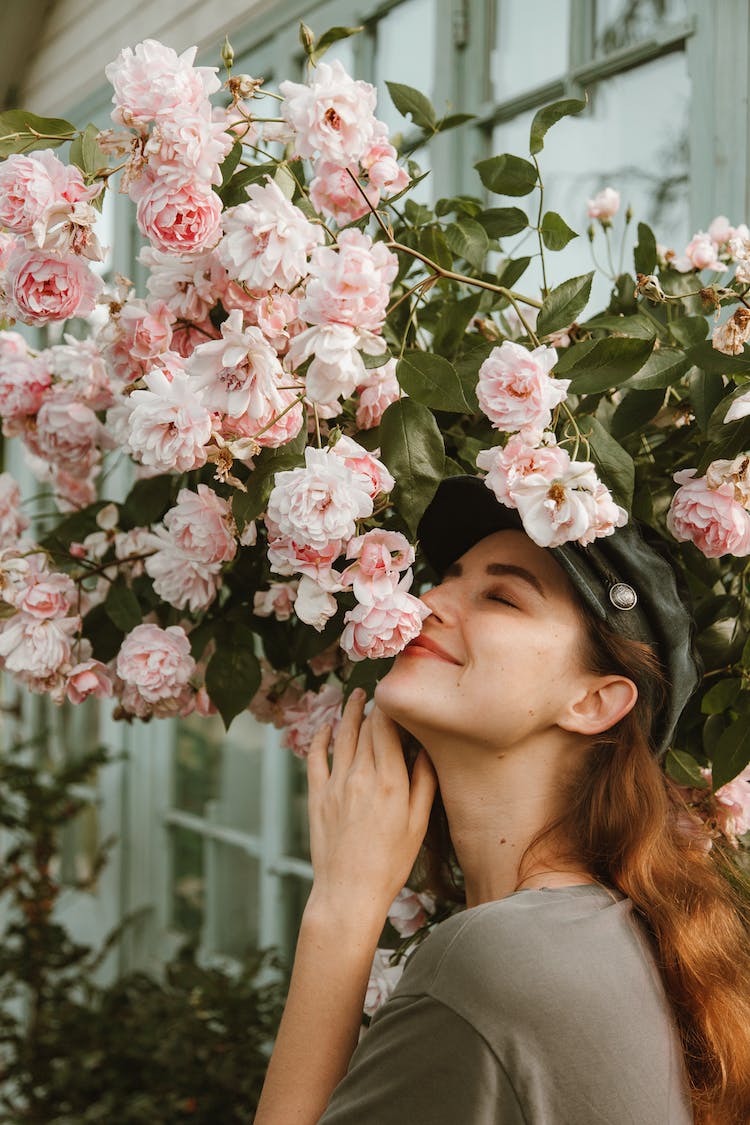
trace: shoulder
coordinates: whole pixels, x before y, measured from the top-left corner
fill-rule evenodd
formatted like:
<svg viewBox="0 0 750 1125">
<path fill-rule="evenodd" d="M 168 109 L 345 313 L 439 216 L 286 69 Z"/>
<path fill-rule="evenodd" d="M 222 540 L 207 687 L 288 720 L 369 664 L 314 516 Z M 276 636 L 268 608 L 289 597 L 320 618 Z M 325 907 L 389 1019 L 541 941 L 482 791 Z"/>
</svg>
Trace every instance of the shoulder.
<svg viewBox="0 0 750 1125">
<path fill-rule="evenodd" d="M 579 1011 L 584 1004 L 593 1019 L 598 1011 L 603 1019 L 610 1019 L 613 995 L 649 996 L 657 1003 L 663 1003 L 662 987 L 653 957 L 633 915 L 632 904 L 622 894 L 615 900 L 602 888 L 589 886 L 526 891 L 464 911 L 441 923 L 409 960 L 397 989 L 400 995 L 426 993 L 442 1001 L 480 1028 L 484 1013 L 502 1011 L 513 1016 L 514 1025 L 528 1021 L 548 1020 L 551 1010 L 561 1013 Z"/>
</svg>

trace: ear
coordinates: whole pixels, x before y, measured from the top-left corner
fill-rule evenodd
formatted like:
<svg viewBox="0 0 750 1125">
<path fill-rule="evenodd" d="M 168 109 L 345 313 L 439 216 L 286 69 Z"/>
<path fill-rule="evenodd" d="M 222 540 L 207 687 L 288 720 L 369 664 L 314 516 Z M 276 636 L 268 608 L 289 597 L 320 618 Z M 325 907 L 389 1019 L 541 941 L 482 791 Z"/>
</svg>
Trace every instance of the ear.
<svg viewBox="0 0 750 1125">
<path fill-rule="evenodd" d="M 586 735 L 595 735 L 611 728 L 632 709 L 638 699 L 638 690 L 633 681 L 625 677 L 617 675 L 599 677 L 590 683 L 588 690 L 570 703 L 558 719 L 558 725 L 563 729 Z"/>
</svg>

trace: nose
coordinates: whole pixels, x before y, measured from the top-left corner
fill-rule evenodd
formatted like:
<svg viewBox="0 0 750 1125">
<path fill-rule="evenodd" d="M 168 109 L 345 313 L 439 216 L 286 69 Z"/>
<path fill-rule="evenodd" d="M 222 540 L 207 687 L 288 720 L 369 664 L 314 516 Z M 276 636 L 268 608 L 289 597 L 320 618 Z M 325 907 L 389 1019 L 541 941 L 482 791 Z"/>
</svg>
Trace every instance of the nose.
<svg viewBox="0 0 750 1125">
<path fill-rule="evenodd" d="M 445 622 L 450 620 L 455 611 L 456 597 L 451 598 L 444 584 L 439 584 L 422 593 L 420 598 L 432 612 L 433 617 L 438 621 Z"/>
</svg>

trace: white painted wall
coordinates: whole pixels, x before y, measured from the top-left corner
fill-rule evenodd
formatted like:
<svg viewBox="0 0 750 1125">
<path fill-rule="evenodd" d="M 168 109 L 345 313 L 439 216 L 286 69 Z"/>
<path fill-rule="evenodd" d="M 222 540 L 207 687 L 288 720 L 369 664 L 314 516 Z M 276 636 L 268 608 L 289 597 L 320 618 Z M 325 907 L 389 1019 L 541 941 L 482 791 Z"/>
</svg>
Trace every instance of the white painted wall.
<svg viewBox="0 0 750 1125">
<path fill-rule="evenodd" d="M 104 67 L 126 46 L 132 46 L 146 38 L 155 38 L 179 51 L 196 44 L 205 65 L 220 65 L 219 55 L 225 35 L 273 5 L 275 0 L 58 0 L 32 49 L 19 102 L 27 108 L 44 115 L 58 115 L 68 112 L 105 84 Z"/>
</svg>

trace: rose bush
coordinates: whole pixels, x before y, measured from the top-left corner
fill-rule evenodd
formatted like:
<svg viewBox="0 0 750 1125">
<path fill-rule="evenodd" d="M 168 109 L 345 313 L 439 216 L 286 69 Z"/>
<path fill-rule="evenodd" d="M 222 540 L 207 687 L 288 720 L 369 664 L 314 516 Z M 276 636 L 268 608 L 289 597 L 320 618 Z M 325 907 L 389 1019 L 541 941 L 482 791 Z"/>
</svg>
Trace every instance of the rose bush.
<svg viewBox="0 0 750 1125">
<path fill-rule="evenodd" d="M 317 724 L 337 721 L 343 698 L 358 684 L 370 690 L 391 659 L 420 629 L 427 609 L 411 592 L 432 579 L 415 540 L 418 521 L 444 475 L 480 472 L 500 502 L 517 509 L 530 536 L 541 545 L 589 544 L 635 517 L 662 532 L 694 596 L 707 680 L 683 716 L 665 768 L 737 845 L 748 826 L 750 661 L 747 557 L 750 553 L 750 230 L 718 215 L 684 247 L 663 248 L 645 223 L 638 223 L 632 262 L 612 272 L 606 308 L 589 309 L 593 273 L 555 277 L 554 253 L 577 235 L 559 215 L 545 209 L 540 167 L 547 130 L 586 102 L 567 100 L 541 109 L 532 122 L 527 155 L 502 154 L 478 161 L 475 191 L 426 205 L 408 195 L 423 173 L 378 118 L 375 88 L 320 58 L 345 28 L 316 40 L 305 32 L 309 77 L 265 93 L 262 79 L 234 74 L 225 52 L 226 79 L 152 39 L 125 50 L 105 69 L 113 88 L 113 131 L 13 111 L 1 115 L 0 214 L 0 412 L 5 437 L 23 441 L 32 470 L 57 501 L 58 515 L 26 513 L 13 480 L 0 476 L 0 659 L 7 673 L 59 702 L 111 696 L 120 719 L 220 712 L 227 725 L 244 708 L 283 729 L 285 746 L 303 756 Z M 105 286 L 95 268 L 104 255 L 93 226 L 104 193 L 115 185 L 131 199 L 143 241 L 144 288 L 119 277 Z M 388 84 L 394 106 L 412 121 L 408 152 L 467 117 L 439 115 L 426 97 L 406 85 Z M 595 185 L 574 220 L 592 219 L 591 240 L 626 234 L 631 217 L 615 187 Z M 16 328 L 90 317 L 85 330 L 51 347 L 33 348 Z M 128 496 L 110 499 L 100 478 L 108 459 L 123 453 L 132 460 L 135 482 Z M 542 290 L 523 283 L 530 264 L 516 237 L 532 237 L 545 281 Z"/>
</svg>

